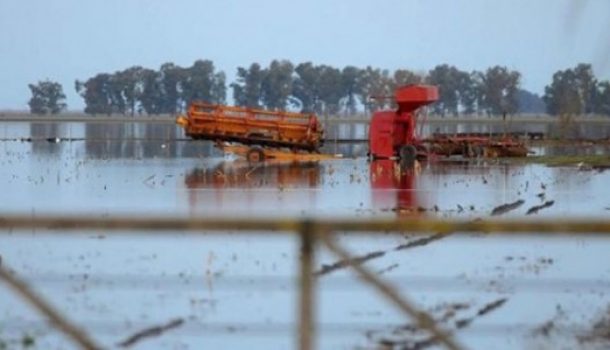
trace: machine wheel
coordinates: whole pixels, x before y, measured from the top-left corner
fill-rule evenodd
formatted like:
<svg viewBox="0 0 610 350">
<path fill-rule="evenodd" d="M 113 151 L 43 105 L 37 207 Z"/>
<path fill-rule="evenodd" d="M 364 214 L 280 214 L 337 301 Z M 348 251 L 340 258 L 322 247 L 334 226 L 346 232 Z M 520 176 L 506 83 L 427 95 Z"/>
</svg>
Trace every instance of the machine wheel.
<svg viewBox="0 0 610 350">
<path fill-rule="evenodd" d="M 417 156 L 417 150 L 415 146 L 411 145 L 402 145 L 399 151 L 400 161 L 401 166 L 406 167 L 408 167 L 413 166 L 416 160 Z"/>
<path fill-rule="evenodd" d="M 258 147 L 254 147 L 249 150 L 246 155 L 248 162 L 255 163 L 262 162 L 265 160 L 265 156 L 263 151 L 262 149 Z"/>
</svg>

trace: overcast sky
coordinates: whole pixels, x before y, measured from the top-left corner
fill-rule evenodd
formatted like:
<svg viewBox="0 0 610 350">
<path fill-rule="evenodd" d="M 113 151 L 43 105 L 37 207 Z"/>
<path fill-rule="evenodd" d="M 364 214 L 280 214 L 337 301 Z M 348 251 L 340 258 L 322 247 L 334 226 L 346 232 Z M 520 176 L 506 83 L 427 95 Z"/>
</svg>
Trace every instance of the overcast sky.
<svg viewBox="0 0 610 350">
<path fill-rule="evenodd" d="M 30 94 L 26 84 L 49 78 L 62 84 L 67 95 L 70 109 L 81 109 L 84 103 L 74 91 L 74 79 L 84 80 L 100 72 L 112 72 L 134 65 L 157 69 L 162 63 L 170 61 L 188 67 L 195 59 L 210 59 L 233 80 L 236 67 L 258 62 L 267 65 L 272 58 L 288 59 L 295 63 L 310 61 L 342 67 L 346 65 L 371 66 L 390 69 L 405 68 L 424 72 L 441 63 L 448 63 L 464 70 L 482 70 L 497 63 L 523 73 L 522 85 L 533 92 L 541 93 L 555 71 L 573 66 L 580 62 L 593 63 L 596 76 L 610 79 L 610 0 L 316 0 L 300 1 L 278 0 L 176 0 L 172 1 L 158 0 L 0 0 L 0 109 L 26 109 Z"/>
</svg>

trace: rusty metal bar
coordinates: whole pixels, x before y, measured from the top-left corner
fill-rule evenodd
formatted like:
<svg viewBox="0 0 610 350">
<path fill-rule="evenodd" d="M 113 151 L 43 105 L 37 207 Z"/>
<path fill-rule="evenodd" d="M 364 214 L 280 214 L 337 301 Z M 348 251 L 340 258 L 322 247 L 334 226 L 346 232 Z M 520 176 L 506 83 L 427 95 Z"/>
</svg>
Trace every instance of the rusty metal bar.
<svg viewBox="0 0 610 350">
<path fill-rule="evenodd" d="M 263 219 L 209 218 L 177 217 L 154 217 L 150 216 L 130 217 L 70 216 L 35 215 L 0 215 L 0 229 L 44 229 L 70 231 L 94 230 L 117 231 L 146 231 L 153 232 L 173 230 L 188 231 L 192 234 L 208 234 L 212 231 L 266 231 L 266 233 L 281 234 L 299 232 L 303 219 L 279 219 L 275 218 Z M 541 233 L 552 234 L 580 233 L 610 235 L 610 220 L 590 219 L 576 219 L 572 220 L 552 219 L 532 220 L 528 219 L 461 221 L 418 218 L 412 219 L 389 219 L 315 219 L 315 226 L 321 231 L 346 231 L 369 234 L 385 234 L 385 232 L 403 232 L 407 231 L 411 234 L 425 234 L 430 232 L 481 233 L 499 233 L 522 234 Z"/>
<path fill-rule="evenodd" d="M 26 283 L 14 275 L 5 268 L 0 265 L 0 280 L 4 280 L 16 293 L 51 321 L 51 324 L 60 330 L 82 349 L 89 350 L 96 350 L 103 348 L 98 345 L 83 331 L 69 321 L 58 311 L 40 296 L 30 289 Z"/>
<path fill-rule="evenodd" d="M 0 229 L 43 229 L 69 231 L 101 230 L 110 231 L 145 231 L 152 232 L 173 230 L 188 232 L 196 234 L 206 234 L 202 230 L 215 231 L 221 230 L 250 231 L 265 231 L 269 233 L 279 232 L 283 233 L 287 231 L 298 232 L 301 225 L 301 221 L 286 219 L 245 219 L 225 218 L 219 219 L 215 218 L 161 217 L 146 216 L 118 217 L 111 218 L 98 216 L 77 216 L 29 215 L 6 215 L 0 216 Z"/>
<path fill-rule="evenodd" d="M 300 275 L 299 304 L 298 308 L 299 316 L 299 321 L 297 326 L 298 342 L 298 349 L 303 350 L 311 350 L 315 348 L 315 312 L 316 306 L 314 293 L 315 289 L 314 267 L 316 234 L 314 224 L 310 221 L 304 221 L 299 231 L 300 237 Z"/>
<path fill-rule="evenodd" d="M 426 313 L 418 309 L 409 301 L 398 293 L 396 288 L 378 278 L 373 272 L 361 265 L 353 263 L 353 259 L 347 251 L 334 242 L 333 236 L 329 234 L 325 234 L 320 236 L 326 247 L 344 261 L 350 262 L 350 266 L 354 269 L 363 280 L 371 285 L 392 302 L 403 312 L 414 320 L 420 328 L 427 330 L 441 343 L 445 345 L 448 349 L 455 350 L 464 349 L 452 337 L 451 335 L 437 327 L 436 323 L 433 318 Z"/>
</svg>

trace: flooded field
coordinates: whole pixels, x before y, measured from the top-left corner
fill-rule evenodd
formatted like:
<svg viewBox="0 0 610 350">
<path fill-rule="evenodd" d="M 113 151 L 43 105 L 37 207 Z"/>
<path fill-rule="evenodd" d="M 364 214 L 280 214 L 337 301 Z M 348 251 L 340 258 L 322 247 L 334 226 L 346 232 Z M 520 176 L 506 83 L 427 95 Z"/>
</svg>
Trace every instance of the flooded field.
<svg viewBox="0 0 610 350">
<path fill-rule="evenodd" d="M 196 217 L 420 217 L 470 219 L 488 218 L 497 206 L 512 203 L 501 217 L 567 218 L 606 218 L 610 212 L 610 171 L 511 163 L 495 160 L 457 161 L 422 164 L 421 168 L 401 172 L 392 161 L 366 161 L 367 144 L 326 144 L 326 151 L 344 154 L 344 159 L 303 164 L 271 162 L 258 166 L 220 154 L 209 142 L 186 141 L 177 127 L 165 124 L 43 123 L 12 123 L 1 124 L 1 213 L 88 214 L 103 217 L 137 215 Z M 295 347 L 297 243 L 291 236 L 224 232 L 208 236 L 182 233 L 86 232 L 37 231 L 4 231 L 0 236 L 1 264 L 12 269 L 103 345 L 111 349 L 142 329 L 182 319 L 180 325 L 157 337 L 142 339 L 133 348 L 150 349 L 191 349 L 220 348 L 283 349 Z M 535 233 L 526 237 L 448 234 L 436 236 L 416 236 L 409 232 L 363 236 L 341 231 L 339 239 L 361 262 L 398 287 L 468 348 L 487 349 L 607 348 L 610 344 L 607 331 L 610 315 L 610 265 L 607 261 L 610 239 L 587 236 L 544 237 Z M 316 260 L 318 343 L 320 349 L 421 349 L 436 346 L 429 337 L 322 248 Z M 34 340 L 33 349 L 64 349 L 73 346 L 9 290 L 0 287 L 0 344 L 18 349 L 26 336 Z M 606 146 L 593 145 L 573 150 L 539 147 L 537 153 L 558 154 L 571 151 L 594 155 L 607 152 Z M 358 138 L 365 131 L 355 128 L 342 137 Z"/>
</svg>

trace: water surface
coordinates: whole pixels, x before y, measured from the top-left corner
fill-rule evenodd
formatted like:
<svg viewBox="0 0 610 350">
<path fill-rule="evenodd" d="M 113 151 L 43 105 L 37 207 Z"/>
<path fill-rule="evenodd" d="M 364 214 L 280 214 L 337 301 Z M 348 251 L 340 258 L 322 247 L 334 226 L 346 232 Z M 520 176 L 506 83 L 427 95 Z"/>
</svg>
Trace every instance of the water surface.
<svg viewBox="0 0 610 350">
<path fill-rule="evenodd" d="M 0 177 L 2 213 L 125 215 L 220 217 L 433 217 L 467 219 L 488 218 L 494 207 L 521 199 L 525 203 L 505 217 L 523 217 L 530 208 L 551 200 L 555 203 L 535 216 L 553 218 L 577 217 L 606 218 L 610 207 L 609 172 L 583 171 L 576 168 L 550 168 L 540 165 L 511 165 L 496 161 L 423 163 L 419 169 L 403 171 L 391 162 L 365 160 L 366 145 L 327 145 L 327 151 L 345 154 L 345 159 L 302 164 L 271 162 L 255 165 L 219 153 L 210 143 L 183 140 L 179 130 L 160 124 L 105 124 L 81 123 L 49 124 L 3 123 L 4 139 L 30 137 L 33 141 L 2 141 Z M 38 230 L 3 232 L 0 236 L 1 260 L 108 348 L 144 327 L 162 324 L 179 316 L 186 324 L 157 338 L 145 339 L 136 349 L 223 348 L 283 349 L 293 347 L 296 300 L 297 242 L 289 236 L 227 233 L 194 235 L 177 232 L 154 233 L 52 232 Z M 610 240 L 585 236 L 572 237 L 452 235 L 423 244 L 410 232 L 364 236 L 341 232 L 338 240 L 356 256 L 372 255 L 365 265 L 399 287 L 403 293 L 437 317 L 447 319 L 441 325 L 454 330 L 458 321 L 473 318 L 469 326 L 456 331 L 457 339 L 472 348 L 535 348 L 559 345 L 583 346 L 576 337 L 587 332 L 609 303 L 610 267 L 606 261 Z M 345 268 L 319 275 L 318 299 L 319 344 L 322 349 L 374 348 L 384 341 L 425 340 L 425 333 L 405 331 L 408 320 Z M 69 343 L 4 287 L 0 291 L 0 340 L 13 341 L 26 333 L 34 334 L 39 349 L 67 348 Z M 542 336 L 534 330 L 551 319 L 568 330 Z M 315 265 L 320 272 L 338 260 L 321 248 Z M 475 315 L 496 301 L 502 304 L 480 318 Z M 52 138 L 83 139 L 55 142 Z"/>
</svg>

